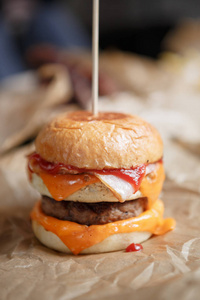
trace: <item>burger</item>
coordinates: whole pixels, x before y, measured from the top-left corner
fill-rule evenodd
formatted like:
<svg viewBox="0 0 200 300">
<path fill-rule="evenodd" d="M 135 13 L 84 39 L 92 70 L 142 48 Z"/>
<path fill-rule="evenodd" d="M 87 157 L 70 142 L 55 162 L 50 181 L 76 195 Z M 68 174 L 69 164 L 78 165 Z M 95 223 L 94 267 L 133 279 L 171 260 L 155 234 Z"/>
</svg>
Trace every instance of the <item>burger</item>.
<svg viewBox="0 0 200 300">
<path fill-rule="evenodd" d="M 148 239 L 152 235 L 161 235 L 174 228 L 176 222 L 171 218 L 163 219 L 164 206 L 162 201 L 158 199 L 165 178 L 163 163 L 163 143 L 157 130 L 139 117 L 121 113 L 101 112 L 96 115 L 86 111 L 78 111 L 58 116 L 42 129 L 35 141 L 36 151 L 28 156 L 28 173 L 31 184 L 41 195 L 41 200 L 36 203 L 31 213 L 32 226 L 35 235 L 41 243 L 52 249 L 63 252 L 76 254 L 97 253 L 122 250 L 132 243 L 140 243 Z"/>
</svg>

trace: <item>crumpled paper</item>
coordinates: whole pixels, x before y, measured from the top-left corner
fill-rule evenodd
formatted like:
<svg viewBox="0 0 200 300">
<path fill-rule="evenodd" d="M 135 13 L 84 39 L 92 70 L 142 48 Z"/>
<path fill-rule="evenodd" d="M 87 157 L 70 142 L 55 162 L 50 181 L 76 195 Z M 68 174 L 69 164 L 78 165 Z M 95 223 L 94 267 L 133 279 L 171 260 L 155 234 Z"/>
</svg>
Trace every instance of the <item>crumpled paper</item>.
<svg viewBox="0 0 200 300">
<path fill-rule="evenodd" d="M 66 109 L 66 107 L 62 105 L 71 99 L 72 92 L 71 81 L 70 83 L 69 75 L 64 67 L 60 65 L 46 65 L 39 70 L 37 74 L 29 72 L 6 80 L 1 84 L 0 95 L 0 154 L 5 152 L 29 139 L 33 138 L 41 127 L 48 119 L 53 117 L 56 114 Z M 75 104 L 72 109 L 76 109 Z M 71 109 L 68 106 L 67 109 Z"/>
<path fill-rule="evenodd" d="M 143 251 L 127 253 L 123 251 L 101 254 L 73 256 L 59 253 L 43 246 L 34 236 L 31 229 L 29 214 L 34 202 L 39 198 L 39 194 L 30 187 L 26 174 L 26 155 L 33 151 L 35 145 L 31 144 L 14 149 L 0 157 L 0 291 L 1 299 L 49 299 L 74 299 L 78 300 L 87 299 L 121 299 L 176 299 L 191 300 L 199 298 L 200 264 L 200 186 L 200 157 L 199 153 L 200 137 L 200 123 L 198 115 L 200 110 L 199 90 L 189 83 L 184 81 L 184 77 L 173 75 L 171 83 L 161 85 L 142 96 L 130 92 L 117 94 L 109 98 L 104 97 L 99 104 L 101 110 L 123 111 L 134 114 L 138 114 L 155 125 L 161 132 L 165 145 L 164 160 L 166 172 L 166 179 L 161 197 L 165 204 L 165 217 L 175 217 L 177 224 L 176 229 L 162 236 L 154 236 L 143 244 Z M 165 66 L 162 72 L 166 72 Z"/>
<path fill-rule="evenodd" d="M 166 181 L 162 195 L 166 207 L 165 215 L 176 217 L 177 225 L 175 230 L 162 236 L 153 237 L 143 244 L 144 250 L 140 252 L 127 253 L 123 251 L 102 254 L 73 256 L 55 252 L 41 245 L 33 235 L 30 224 L 29 213 L 34 202 L 39 196 L 29 185 L 24 170 L 26 163 L 26 155 L 32 149 L 32 145 L 19 150 L 1 159 L 0 163 L 1 167 L 0 180 L 5 188 L 1 203 L 0 234 L 0 281 L 1 299 L 123 299 L 133 299 L 146 299 L 147 295 L 159 299 L 175 299 L 176 295 L 182 295 L 181 299 L 193 299 L 198 296 L 200 269 L 200 238 L 199 233 L 200 221 L 199 214 L 200 208 L 199 193 L 177 185 L 170 180 Z M 13 185 L 14 176 L 16 186 Z"/>
</svg>

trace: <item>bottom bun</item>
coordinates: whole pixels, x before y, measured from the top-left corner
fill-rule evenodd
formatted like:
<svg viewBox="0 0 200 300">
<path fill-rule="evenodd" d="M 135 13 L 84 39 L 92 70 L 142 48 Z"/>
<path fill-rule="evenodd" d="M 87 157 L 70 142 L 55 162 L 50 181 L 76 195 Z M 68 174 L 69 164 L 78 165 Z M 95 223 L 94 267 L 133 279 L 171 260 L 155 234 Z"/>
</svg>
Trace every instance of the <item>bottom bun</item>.
<svg viewBox="0 0 200 300">
<path fill-rule="evenodd" d="M 121 233 L 112 235 L 107 238 L 101 242 L 86 249 L 81 252 L 80 254 L 89 254 L 109 252 L 121 250 L 123 250 L 132 243 L 141 243 L 148 239 L 152 234 L 149 232 L 133 232 L 131 233 Z M 62 252 L 72 254 L 72 253 L 68 247 L 62 242 L 58 236 L 50 231 L 45 230 L 45 228 L 36 221 L 32 219 L 32 225 L 35 236 L 37 237 L 40 242 L 49 248 Z"/>
</svg>

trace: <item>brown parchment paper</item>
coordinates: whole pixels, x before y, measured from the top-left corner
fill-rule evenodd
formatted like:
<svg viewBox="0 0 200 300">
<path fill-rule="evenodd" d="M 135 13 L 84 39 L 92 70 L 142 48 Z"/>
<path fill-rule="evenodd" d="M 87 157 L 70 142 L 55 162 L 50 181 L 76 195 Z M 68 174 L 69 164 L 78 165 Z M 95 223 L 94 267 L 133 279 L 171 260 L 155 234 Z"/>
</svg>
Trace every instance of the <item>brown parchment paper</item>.
<svg viewBox="0 0 200 300">
<path fill-rule="evenodd" d="M 198 299 L 200 290 L 200 155 L 199 151 L 200 139 L 200 123 L 199 118 L 200 106 L 198 85 L 187 81 L 184 74 L 177 77 L 175 73 L 165 68 L 166 64 L 161 64 L 164 72 L 170 72 L 171 81 L 166 84 L 159 85 L 143 95 L 126 92 L 114 95 L 109 98 L 103 97 L 99 103 L 101 110 L 122 111 L 140 115 L 156 126 L 160 131 L 163 137 L 165 149 L 164 160 L 167 177 L 161 197 L 165 203 L 165 217 L 175 217 L 177 224 L 176 229 L 162 236 L 152 238 L 143 244 L 143 251 L 128 253 L 121 251 L 102 254 L 73 256 L 55 252 L 41 245 L 33 235 L 30 224 L 29 213 L 34 203 L 40 195 L 29 186 L 26 174 L 26 155 L 35 149 L 33 144 L 17 148 L 0 157 L 0 299 L 67 299 L 142 299 Z"/>
<path fill-rule="evenodd" d="M 1 299 L 126 299 L 145 299 L 150 296 L 156 299 L 176 299 L 177 295 L 181 295 L 181 299 L 193 299 L 198 296 L 200 273 L 200 238 L 199 234 L 200 220 L 199 214 L 200 208 L 200 198 L 197 192 L 178 186 L 169 180 L 166 181 L 162 197 L 166 205 L 165 216 L 175 216 L 178 225 L 175 230 L 163 236 L 154 237 L 143 244 L 144 251 L 136 253 L 126 253 L 122 251 L 103 254 L 74 256 L 62 254 L 50 250 L 40 244 L 33 236 L 30 224 L 29 213 L 34 201 L 38 198 L 38 194 L 30 188 L 24 170 L 26 162 L 25 156 L 33 147 L 29 146 L 3 157 L 0 162 L 1 168 L 0 176 L 1 188 L 0 245 L 0 285 Z"/>
<path fill-rule="evenodd" d="M 50 64 L 43 67 L 36 73 L 31 72 L 16 76 L 7 80 L 1 84 L 0 95 L 0 154 L 5 152 L 29 139 L 33 138 L 44 123 L 50 118 L 54 116 L 58 113 L 70 109 L 69 107 L 63 107 L 63 103 L 67 103 L 71 99 L 72 93 L 72 88 L 67 69 L 60 65 L 50 65 Z M 39 79 L 42 81 L 46 81 L 49 83 L 43 84 L 39 83 Z M 73 109 L 76 109 L 74 104 Z"/>
</svg>

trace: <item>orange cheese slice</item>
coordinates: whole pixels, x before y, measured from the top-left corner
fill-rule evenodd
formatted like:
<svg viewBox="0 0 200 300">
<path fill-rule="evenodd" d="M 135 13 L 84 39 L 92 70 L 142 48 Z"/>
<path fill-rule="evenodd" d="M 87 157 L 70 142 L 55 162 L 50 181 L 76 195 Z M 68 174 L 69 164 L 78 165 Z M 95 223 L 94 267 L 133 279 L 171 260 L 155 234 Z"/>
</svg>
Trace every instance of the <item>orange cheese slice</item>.
<svg viewBox="0 0 200 300">
<path fill-rule="evenodd" d="M 85 174 L 78 174 L 74 175 L 68 174 L 65 175 L 59 174 L 54 175 L 49 173 L 44 172 L 40 172 L 39 175 L 42 179 L 47 188 L 52 196 L 52 198 L 58 201 L 61 201 L 85 186 L 98 182 L 100 181 L 95 175 Z M 148 197 L 149 207 L 156 201 L 161 191 L 162 187 L 165 177 L 163 164 L 159 163 L 154 171 L 149 174 L 143 178 L 141 185 L 139 189 L 144 197 Z"/>
<path fill-rule="evenodd" d="M 175 228 L 175 223 L 174 219 L 169 218 L 164 220 L 163 217 L 164 206 L 162 200 L 158 200 L 153 204 L 152 208 L 148 210 L 136 217 L 103 225 L 90 225 L 92 226 L 81 225 L 74 222 L 59 220 L 53 217 L 48 216 L 43 213 L 41 209 L 41 203 L 37 202 L 31 213 L 31 219 L 35 220 L 47 230 L 52 232 L 58 236 L 62 241 L 74 254 L 78 254 L 83 250 L 92 246 L 102 241 L 111 235 L 119 233 L 128 233 L 136 231 L 147 231 L 157 235 L 161 235 Z"/>
<path fill-rule="evenodd" d="M 39 174 L 50 193 L 55 200 L 60 201 L 64 199 L 74 193 L 78 190 L 85 186 L 98 182 L 99 180 L 96 176 L 87 174 L 72 175 L 68 174 L 66 175 L 58 174 L 54 175 L 44 172 L 40 172 Z"/>
</svg>

